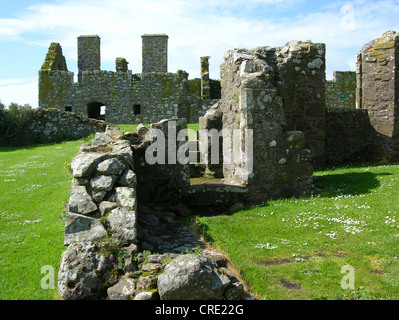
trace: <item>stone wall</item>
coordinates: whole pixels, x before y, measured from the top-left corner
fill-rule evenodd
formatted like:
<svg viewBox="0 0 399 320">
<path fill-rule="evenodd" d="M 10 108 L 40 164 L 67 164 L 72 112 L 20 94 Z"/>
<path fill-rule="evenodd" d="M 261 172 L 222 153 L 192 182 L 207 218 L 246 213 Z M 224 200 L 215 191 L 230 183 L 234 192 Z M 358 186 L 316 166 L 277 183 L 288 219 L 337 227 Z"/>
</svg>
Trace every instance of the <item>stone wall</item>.
<svg viewBox="0 0 399 320">
<path fill-rule="evenodd" d="M 357 104 L 358 108 L 368 110 L 369 115 L 372 126 L 379 132 L 391 138 L 397 138 L 399 126 L 397 112 L 399 95 L 397 94 L 398 90 L 399 73 L 397 72 L 399 57 L 399 34 L 393 31 L 388 31 L 380 38 L 372 41 L 364 46 L 357 57 Z"/>
<path fill-rule="evenodd" d="M 96 35 L 90 36 L 82 36 L 78 37 L 78 44 L 77 42 L 78 50 L 78 66 L 79 72 L 78 77 L 80 83 L 82 74 L 83 71 L 92 71 L 101 69 L 101 56 L 100 49 L 101 41 L 100 37 Z"/>
<path fill-rule="evenodd" d="M 338 108 L 340 109 L 345 108 L 356 109 L 356 72 L 348 71 L 344 72 L 340 71 L 335 71 L 334 76 L 332 81 L 326 81 L 326 108 Z"/>
<path fill-rule="evenodd" d="M 283 98 L 280 96 L 275 79 L 277 69 L 283 69 L 284 65 L 279 67 L 275 63 L 276 48 L 261 47 L 254 50 L 238 49 L 229 51 L 224 55 L 225 61 L 221 66 L 222 86 L 222 97 L 219 107 L 223 115 L 223 128 L 233 137 L 234 132 L 242 132 L 240 136 L 229 141 L 224 138 L 223 149 L 223 170 L 225 183 L 230 184 L 247 186 L 251 201 L 260 201 L 273 198 L 290 196 L 309 191 L 312 187 L 312 178 L 311 151 L 305 148 L 305 136 L 301 131 L 287 131 L 287 118 L 291 115 L 286 115 Z M 234 150 L 241 150 L 239 157 L 234 154 Z M 252 144 L 252 154 L 246 147 Z M 252 169 L 246 174 L 245 170 L 252 165 Z M 225 158 L 234 160 L 227 163 Z"/>
<path fill-rule="evenodd" d="M 67 247 L 61 258 L 58 280 L 58 288 L 62 298 L 68 300 L 102 299 L 119 300 L 206 300 L 226 299 L 230 300 L 250 298 L 245 292 L 243 284 L 227 269 L 228 261 L 223 255 L 211 250 L 205 250 L 204 244 L 174 219 L 180 211 L 172 208 L 177 206 L 177 199 L 169 199 L 168 205 L 158 206 L 156 199 L 162 195 L 161 190 L 166 190 L 173 198 L 174 192 L 168 186 L 174 185 L 180 188 L 187 187 L 186 173 L 182 170 L 187 165 L 164 166 L 160 164 L 153 164 L 150 170 L 143 165 L 142 153 L 159 142 L 160 136 L 155 137 L 143 125 L 139 125 L 135 132 L 126 134 L 118 130 L 110 130 L 105 133 L 97 133 L 95 139 L 81 147 L 78 154 L 71 163 L 73 177 L 71 194 L 66 215 L 64 243 Z M 185 121 L 176 122 L 165 120 L 151 126 L 168 134 L 166 151 L 171 158 L 170 146 L 174 146 L 171 127 L 176 124 L 179 129 L 184 127 Z M 145 197 L 139 193 L 148 192 Z"/>
<path fill-rule="evenodd" d="M 275 65 L 274 71 L 278 95 L 282 97 L 287 130 L 297 130 L 302 131 L 305 135 L 306 143 L 306 147 L 310 149 L 312 153 L 312 164 L 317 167 L 323 167 L 325 163 L 325 72 L 326 65 L 325 56 L 325 45 L 321 43 L 313 43 L 309 41 L 290 41 L 285 46 L 278 48 L 260 48 L 257 52 L 261 55 L 265 56 L 271 65 Z M 272 53 L 275 57 L 270 57 Z"/>
<path fill-rule="evenodd" d="M 102 121 L 91 119 L 83 119 L 73 113 L 62 111 L 58 109 L 37 109 L 29 123 L 19 135 L 10 139 L 10 143 L 17 145 L 28 145 L 44 143 L 57 142 L 64 140 L 72 140 L 84 138 L 95 132 L 104 132 L 106 128 L 107 124 Z"/>
<path fill-rule="evenodd" d="M 148 34 L 142 36 L 142 73 L 159 72 L 168 72 L 167 64 L 168 60 L 168 55 L 167 57 L 168 49 L 168 36 L 164 34 L 154 34 L 150 35 Z"/>
<path fill-rule="evenodd" d="M 392 161 L 394 156 L 392 141 L 387 137 L 377 132 L 371 125 L 367 110 L 328 108 L 326 120 L 326 162 L 327 166 L 331 166 L 342 165 L 352 163 L 383 162 Z"/>
</svg>

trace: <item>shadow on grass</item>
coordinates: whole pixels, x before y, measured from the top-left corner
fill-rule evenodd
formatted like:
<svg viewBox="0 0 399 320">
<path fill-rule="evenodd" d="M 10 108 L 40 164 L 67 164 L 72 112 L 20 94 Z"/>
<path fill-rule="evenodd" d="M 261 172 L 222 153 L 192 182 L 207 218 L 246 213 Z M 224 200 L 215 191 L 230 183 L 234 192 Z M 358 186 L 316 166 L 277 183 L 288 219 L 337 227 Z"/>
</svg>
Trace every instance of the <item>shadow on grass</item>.
<svg viewBox="0 0 399 320">
<path fill-rule="evenodd" d="M 393 175 L 389 173 L 378 173 L 378 174 L 370 172 L 348 172 L 348 173 L 317 176 L 314 177 L 314 183 L 316 187 L 321 188 L 323 196 L 329 197 L 333 197 L 341 195 L 357 195 L 370 193 L 374 189 L 380 186 L 380 182 L 377 176 L 382 176 Z"/>
</svg>

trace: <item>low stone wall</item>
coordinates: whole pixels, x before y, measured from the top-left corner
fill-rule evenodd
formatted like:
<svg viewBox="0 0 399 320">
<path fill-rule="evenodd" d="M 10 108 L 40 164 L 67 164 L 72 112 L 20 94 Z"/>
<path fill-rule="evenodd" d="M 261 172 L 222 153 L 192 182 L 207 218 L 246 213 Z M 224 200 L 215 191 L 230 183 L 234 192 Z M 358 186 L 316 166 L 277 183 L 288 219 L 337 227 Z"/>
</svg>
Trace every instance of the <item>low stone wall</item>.
<svg viewBox="0 0 399 320">
<path fill-rule="evenodd" d="M 59 109 L 37 109 L 27 127 L 19 134 L 11 139 L 10 143 L 17 145 L 30 145 L 35 144 L 56 142 L 64 140 L 73 140 L 86 137 L 95 132 L 104 132 L 106 128 L 107 124 L 103 121 L 92 119 L 83 119 L 71 112 L 60 111 Z"/>
<path fill-rule="evenodd" d="M 326 162 L 328 166 L 367 162 L 387 162 L 394 161 L 397 156 L 397 152 L 395 152 L 395 145 L 393 140 L 386 136 L 377 132 L 370 123 L 370 119 L 367 110 L 361 109 L 338 109 L 327 109 L 326 116 Z"/>
<path fill-rule="evenodd" d="M 157 205 L 157 201 L 150 201 L 158 197 L 158 189 L 144 188 L 140 191 L 148 196 L 139 198 L 139 185 L 157 185 L 166 183 L 163 178 L 175 176 L 174 185 L 181 189 L 188 185 L 183 171 L 188 169 L 188 165 L 175 165 L 174 169 L 153 164 L 153 174 L 144 179 L 148 169 L 143 171 L 142 152 L 158 141 L 145 134 L 149 131 L 142 124 L 135 132 L 127 134 L 117 130 L 104 133 L 97 133 L 95 139 L 81 147 L 78 154 L 71 163 L 73 177 L 71 194 L 66 215 L 64 243 L 67 247 L 61 258 L 58 280 L 58 286 L 61 297 L 68 300 L 96 299 L 129 300 L 220 299 L 241 299 L 248 298 L 243 285 L 227 268 L 228 261 L 222 254 L 209 250 L 205 250 L 204 244 L 176 220 L 182 209 L 174 209 L 170 202 L 168 208 Z M 167 132 L 170 124 L 166 120 L 152 126 Z M 178 126 L 185 123 L 177 121 Z M 174 196 L 173 189 L 168 191 Z M 173 206 L 178 207 L 177 201 Z"/>
</svg>

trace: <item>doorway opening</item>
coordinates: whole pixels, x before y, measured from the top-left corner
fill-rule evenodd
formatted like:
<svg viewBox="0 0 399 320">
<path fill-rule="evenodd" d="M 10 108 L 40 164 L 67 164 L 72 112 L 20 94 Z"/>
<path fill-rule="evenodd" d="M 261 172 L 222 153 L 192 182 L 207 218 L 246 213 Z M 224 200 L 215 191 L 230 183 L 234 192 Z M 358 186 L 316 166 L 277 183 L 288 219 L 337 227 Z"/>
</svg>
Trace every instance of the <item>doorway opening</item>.
<svg viewBox="0 0 399 320">
<path fill-rule="evenodd" d="M 88 118 L 90 118 L 100 120 L 105 120 L 106 108 L 106 106 L 102 103 L 96 102 L 92 102 L 87 104 L 87 114 Z"/>
</svg>

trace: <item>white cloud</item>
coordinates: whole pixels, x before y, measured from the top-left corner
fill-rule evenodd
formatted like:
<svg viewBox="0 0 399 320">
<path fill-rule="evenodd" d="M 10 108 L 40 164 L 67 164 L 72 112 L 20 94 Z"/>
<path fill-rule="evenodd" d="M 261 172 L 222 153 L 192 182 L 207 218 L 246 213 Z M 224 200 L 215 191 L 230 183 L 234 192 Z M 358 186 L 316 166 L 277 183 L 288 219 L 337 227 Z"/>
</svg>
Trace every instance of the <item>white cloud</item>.
<svg viewBox="0 0 399 320">
<path fill-rule="evenodd" d="M 76 61 L 77 57 L 76 38 L 84 34 L 98 34 L 102 40 L 101 52 L 103 69 L 113 69 L 115 57 L 124 57 L 130 62 L 129 67 L 136 73 L 141 72 L 141 35 L 147 33 L 165 33 L 169 35 L 169 71 L 174 72 L 180 68 L 189 72 L 191 78 L 199 76 L 200 64 L 200 56 L 211 55 L 210 66 L 211 78 L 219 78 L 219 67 L 223 60 L 223 54 L 230 49 L 243 47 L 250 48 L 266 45 L 280 46 L 293 39 L 327 43 L 327 77 L 331 78 L 333 70 L 353 70 L 353 62 L 357 53 L 365 43 L 379 36 L 388 29 L 398 29 L 399 2 L 390 0 L 376 0 L 333 1 L 318 10 L 300 11 L 296 14 L 284 15 L 285 9 L 306 4 L 306 0 L 204 0 L 200 1 L 180 0 L 148 0 L 144 1 L 120 0 L 67 0 L 44 5 L 36 5 L 29 7 L 18 19 L 0 19 L 0 39 L 17 40 L 48 47 L 51 41 L 60 42 L 70 70 L 76 72 Z M 353 5 L 355 21 L 352 28 L 342 28 L 343 14 L 340 9 L 347 4 Z M 269 17 L 276 12 L 280 14 L 273 18 Z M 37 61 L 38 66 L 43 61 Z"/>
<path fill-rule="evenodd" d="M 5 79 L 0 81 L 0 102 L 7 106 L 14 102 L 22 105 L 29 104 L 33 107 L 38 107 L 38 80 L 35 78 L 28 78 L 24 79 Z"/>
</svg>

